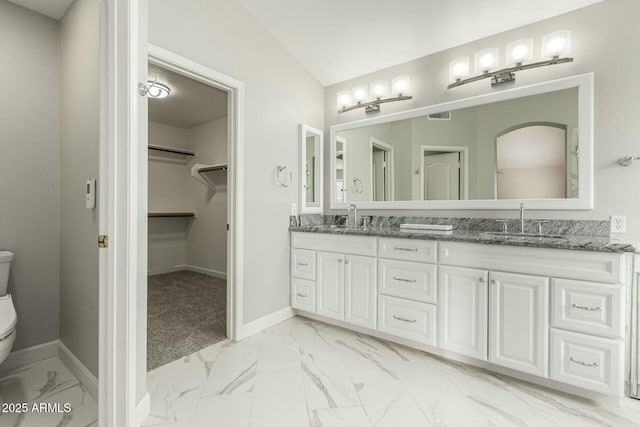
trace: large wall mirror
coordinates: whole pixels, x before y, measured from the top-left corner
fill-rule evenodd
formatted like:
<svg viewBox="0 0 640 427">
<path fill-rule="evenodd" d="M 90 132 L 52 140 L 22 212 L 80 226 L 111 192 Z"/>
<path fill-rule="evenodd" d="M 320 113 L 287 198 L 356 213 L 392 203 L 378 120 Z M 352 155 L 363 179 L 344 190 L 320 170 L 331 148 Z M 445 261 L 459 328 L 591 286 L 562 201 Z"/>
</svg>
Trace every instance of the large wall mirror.
<svg viewBox="0 0 640 427">
<path fill-rule="evenodd" d="M 331 127 L 331 208 L 345 208 L 352 202 L 363 208 L 380 209 L 509 209 L 524 203 L 532 209 L 593 209 L 593 123 L 593 74 L 587 74 L 499 92 L 399 113 Z"/>
<path fill-rule="evenodd" d="M 323 205 L 322 201 L 323 197 L 323 164 L 322 160 L 323 150 L 323 132 L 306 125 L 300 123 L 299 130 L 299 169 L 300 173 L 299 192 L 299 197 L 300 213 L 305 214 L 319 214 L 323 213 Z"/>
</svg>

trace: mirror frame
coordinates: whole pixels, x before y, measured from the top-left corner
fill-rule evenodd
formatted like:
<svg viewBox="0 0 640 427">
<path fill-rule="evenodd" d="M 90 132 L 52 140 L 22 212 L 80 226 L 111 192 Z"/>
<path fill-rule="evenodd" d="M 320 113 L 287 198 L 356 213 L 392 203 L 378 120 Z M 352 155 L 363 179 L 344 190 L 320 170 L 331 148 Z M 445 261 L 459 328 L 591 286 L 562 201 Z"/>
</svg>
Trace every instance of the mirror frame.
<svg viewBox="0 0 640 427">
<path fill-rule="evenodd" d="M 593 127 L 594 115 L 594 73 L 579 75 L 462 99 L 373 118 L 336 125 L 330 127 L 330 209 L 347 209 L 350 202 L 336 202 L 335 151 L 335 141 L 339 132 L 357 128 L 413 118 L 448 111 L 452 111 L 476 106 L 573 88 L 578 88 L 578 113 L 580 152 L 578 163 L 579 175 L 578 179 L 579 197 L 568 199 L 508 199 L 460 200 L 404 201 L 374 202 L 357 202 L 358 208 L 365 209 L 408 209 L 419 210 L 444 209 L 453 210 L 482 209 L 498 210 L 503 209 L 519 209 L 520 203 L 524 203 L 527 209 L 544 210 L 592 210 L 594 201 L 594 166 L 593 162 L 594 144 L 594 131 Z"/>
<path fill-rule="evenodd" d="M 323 170 L 324 166 L 323 161 L 323 155 L 324 151 L 323 142 L 323 131 L 301 123 L 299 126 L 299 187 L 298 192 L 299 214 L 323 214 L 323 197 L 324 199 L 323 186 L 324 177 Z M 308 207 L 306 204 L 306 196 L 305 192 L 306 184 L 305 179 L 306 157 L 306 138 L 308 134 L 314 135 L 318 137 L 318 146 L 316 150 L 318 157 L 317 166 L 316 164 L 317 172 L 316 179 L 318 182 L 318 193 L 316 196 L 318 202 L 318 206 Z"/>
</svg>

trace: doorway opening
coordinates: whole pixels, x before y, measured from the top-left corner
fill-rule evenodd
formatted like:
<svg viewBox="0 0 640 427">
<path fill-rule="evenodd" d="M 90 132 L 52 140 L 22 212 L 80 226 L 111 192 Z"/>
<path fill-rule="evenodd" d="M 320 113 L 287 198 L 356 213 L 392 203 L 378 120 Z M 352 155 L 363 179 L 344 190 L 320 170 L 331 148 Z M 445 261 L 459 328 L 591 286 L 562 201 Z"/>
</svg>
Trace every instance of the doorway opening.
<svg viewBox="0 0 640 427">
<path fill-rule="evenodd" d="M 375 201 L 394 201 L 394 147 L 391 145 L 378 139 L 370 137 L 371 173 L 371 188 L 372 194 L 370 200 Z"/>
<path fill-rule="evenodd" d="M 148 139 L 148 253 L 147 322 L 147 370 L 149 371 L 203 349 L 230 336 L 228 328 L 228 298 L 227 271 L 229 252 L 227 233 L 229 221 L 228 217 L 229 197 L 227 184 L 229 135 L 228 92 L 161 66 L 149 60 Z"/>
<path fill-rule="evenodd" d="M 420 190 L 421 200 L 468 200 L 468 147 L 464 146 L 444 146 L 422 145 L 420 149 L 421 156 L 420 173 Z"/>
</svg>

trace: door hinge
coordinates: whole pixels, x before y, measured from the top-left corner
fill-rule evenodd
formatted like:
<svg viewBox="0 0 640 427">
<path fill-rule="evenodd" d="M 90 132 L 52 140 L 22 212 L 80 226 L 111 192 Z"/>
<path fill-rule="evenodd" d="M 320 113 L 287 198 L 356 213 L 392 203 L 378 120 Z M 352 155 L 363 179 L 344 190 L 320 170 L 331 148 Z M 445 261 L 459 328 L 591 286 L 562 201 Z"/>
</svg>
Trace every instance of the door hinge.
<svg viewBox="0 0 640 427">
<path fill-rule="evenodd" d="M 226 224 L 226 230 L 229 231 L 230 229 L 230 225 L 228 224 Z"/>
<path fill-rule="evenodd" d="M 108 248 L 108 236 L 106 235 L 99 235 L 98 238 L 98 248 Z"/>
</svg>

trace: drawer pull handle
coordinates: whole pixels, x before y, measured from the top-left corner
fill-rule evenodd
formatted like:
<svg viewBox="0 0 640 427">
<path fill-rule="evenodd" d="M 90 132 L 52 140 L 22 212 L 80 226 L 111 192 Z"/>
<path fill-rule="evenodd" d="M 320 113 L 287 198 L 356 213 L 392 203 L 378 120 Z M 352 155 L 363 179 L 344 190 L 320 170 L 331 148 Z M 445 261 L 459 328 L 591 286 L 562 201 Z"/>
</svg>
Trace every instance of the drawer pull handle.
<svg viewBox="0 0 640 427">
<path fill-rule="evenodd" d="M 394 250 L 403 251 L 413 252 L 417 252 L 419 250 L 416 248 L 410 248 L 398 247 L 394 247 Z"/>
<path fill-rule="evenodd" d="M 409 283 L 417 283 L 417 280 L 413 280 L 402 278 L 400 278 L 393 276 L 393 279 L 397 281 Z"/>
<path fill-rule="evenodd" d="M 401 317 L 399 317 L 395 315 L 393 315 L 393 318 L 400 321 L 408 323 L 416 323 L 417 321 L 416 319 L 412 320 Z"/>
<path fill-rule="evenodd" d="M 572 307 L 583 310 L 588 311 L 602 311 L 601 307 L 595 307 L 581 306 L 576 304 L 572 304 Z"/>
<path fill-rule="evenodd" d="M 570 361 L 577 364 L 587 367 L 599 367 L 599 363 L 595 362 L 594 363 L 590 363 L 574 359 L 573 357 L 570 357 Z"/>
<path fill-rule="evenodd" d="M 306 294 L 297 293 L 297 296 L 303 298 L 308 298 L 309 296 L 310 295 Z"/>
<path fill-rule="evenodd" d="M 297 265 L 300 266 L 306 267 L 310 265 L 307 263 L 299 263 L 298 261 Z"/>
</svg>

